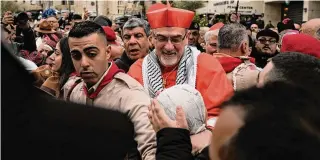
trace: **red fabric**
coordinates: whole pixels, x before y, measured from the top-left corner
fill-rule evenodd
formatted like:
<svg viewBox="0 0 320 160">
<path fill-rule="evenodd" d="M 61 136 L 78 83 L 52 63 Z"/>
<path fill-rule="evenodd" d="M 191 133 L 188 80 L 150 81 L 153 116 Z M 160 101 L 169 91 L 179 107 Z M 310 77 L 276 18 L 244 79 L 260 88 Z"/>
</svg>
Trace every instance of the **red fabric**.
<svg viewBox="0 0 320 160">
<path fill-rule="evenodd" d="M 210 27 L 209 31 L 214 30 L 216 30 L 221 28 L 225 25 L 221 22 L 220 22 L 218 23 L 217 23 Z"/>
<path fill-rule="evenodd" d="M 147 12 L 151 12 L 156 10 L 166 8 L 167 6 L 161 3 L 157 3 L 155 4 L 154 4 L 148 8 Z"/>
<path fill-rule="evenodd" d="M 51 34 L 50 36 L 55 40 L 49 39 L 51 38 L 47 35 L 46 34 L 43 38 L 43 42 L 44 42 L 52 48 L 54 49 L 55 48 L 57 43 L 59 40 L 58 36 L 55 34 Z"/>
<path fill-rule="evenodd" d="M 239 59 L 240 58 L 230 57 L 217 57 L 217 58 L 224 69 L 226 73 L 232 72 L 234 69 L 242 63 L 243 63 L 243 60 Z M 255 63 L 255 59 L 251 57 L 249 59 L 251 63 Z"/>
<path fill-rule="evenodd" d="M 207 54 L 200 54 L 198 57 L 197 67 L 196 84 L 196 89 L 200 92 L 203 97 L 206 108 L 207 108 L 208 118 L 217 117 L 220 111 L 219 105 L 223 102 L 231 97 L 233 93 L 233 88 L 231 84 L 227 78 L 226 74 L 219 62 L 214 56 Z M 143 59 L 139 59 L 131 66 L 129 72 L 128 70 L 128 74 L 135 79 L 141 84 L 143 85 L 142 70 L 142 65 Z M 162 75 L 166 80 L 166 88 L 175 85 L 177 69 L 170 74 L 171 68 L 162 68 Z"/>
<path fill-rule="evenodd" d="M 41 53 L 36 51 L 30 52 L 27 50 L 20 50 L 21 57 L 22 57 L 33 62 L 38 66 L 41 66 L 43 63 L 45 59 L 45 58 Z"/>
<path fill-rule="evenodd" d="M 116 35 L 114 31 L 108 26 L 104 26 L 102 27 L 106 35 L 107 39 L 108 42 L 114 44 L 116 44 L 115 39 L 116 41 Z"/>
<path fill-rule="evenodd" d="M 161 5 L 157 4 L 153 4 L 155 5 L 152 5 L 150 10 L 148 10 L 147 15 L 148 21 L 152 29 L 166 27 L 172 27 L 189 28 L 194 16 L 194 12 L 186 10 L 171 7 L 169 5 L 165 7 Z M 158 6 L 153 6 L 156 5 Z"/>
<path fill-rule="evenodd" d="M 88 97 L 92 99 L 96 98 L 99 93 L 105 86 L 111 82 L 116 74 L 120 72 L 124 72 L 123 70 L 119 69 L 115 63 L 113 61 L 107 74 L 105 75 L 97 88 L 94 92 L 89 95 L 88 92 L 88 90 L 86 86 L 84 84 L 83 88 L 86 95 Z"/>
<path fill-rule="evenodd" d="M 298 52 L 310 55 L 315 57 L 320 58 L 320 41 L 316 39 L 315 38 L 305 34 L 293 34 L 291 35 L 287 35 L 283 37 L 282 44 L 280 52 Z"/>
<path fill-rule="evenodd" d="M 69 77 L 71 77 L 75 76 L 80 77 L 80 76 L 76 71 L 72 73 L 71 73 Z"/>
</svg>

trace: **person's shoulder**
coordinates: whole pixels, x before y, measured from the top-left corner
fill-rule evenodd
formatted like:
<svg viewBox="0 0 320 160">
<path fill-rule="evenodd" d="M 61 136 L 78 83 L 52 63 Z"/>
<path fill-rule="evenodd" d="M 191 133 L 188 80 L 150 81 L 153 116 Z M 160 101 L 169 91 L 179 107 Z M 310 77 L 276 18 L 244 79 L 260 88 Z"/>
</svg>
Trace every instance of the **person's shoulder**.
<svg viewBox="0 0 320 160">
<path fill-rule="evenodd" d="M 197 61 L 197 65 L 198 69 L 215 70 L 222 68 L 221 64 L 220 63 L 217 58 L 209 54 L 205 53 L 202 53 L 198 56 Z"/>
<path fill-rule="evenodd" d="M 137 68 L 141 68 L 142 66 L 143 60 L 145 59 L 142 58 L 138 59 L 135 63 L 134 62 L 130 68 L 132 67 Z"/>
<path fill-rule="evenodd" d="M 135 78 L 137 78 L 137 76 L 142 75 L 142 67 L 143 59 L 138 59 L 136 62 L 131 65 L 129 69 L 128 74 L 129 75 Z"/>
<path fill-rule="evenodd" d="M 120 72 L 121 73 L 117 73 L 114 77 L 117 81 L 126 85 L 128 89 L 139 89 L 137 90 L 143 89 L 143 88 L 139 82 L 127 74 Z"/>
</svg>

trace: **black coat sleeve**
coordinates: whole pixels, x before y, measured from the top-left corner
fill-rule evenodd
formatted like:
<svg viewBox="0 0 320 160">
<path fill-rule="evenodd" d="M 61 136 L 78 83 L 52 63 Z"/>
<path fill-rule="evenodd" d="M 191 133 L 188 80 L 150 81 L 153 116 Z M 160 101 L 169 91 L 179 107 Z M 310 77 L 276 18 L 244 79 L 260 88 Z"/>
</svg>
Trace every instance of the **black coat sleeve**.
<svg viewBox="0 0 320 160">
<path fill-rule="evenodd" d="M 22 30 L 22 32 L 24 36 L 23 39 L 24 37 L 24 45 L 23 49 L 30 51 L 30 52 L 38 50 L 37 49 L 36 44 L 35 35 L 32 29 L 30 28 L 29 28 L 25 30 Z"/>
<path fill-rule="evenodd" d="M 157 145 L 156 160 L 193 160 L 193 155 L 191 154 L 192 148 L 191 140 L 189 131 L 185 129 L 173 128 L 165 128 L 157 132 Z"/>
</svg>

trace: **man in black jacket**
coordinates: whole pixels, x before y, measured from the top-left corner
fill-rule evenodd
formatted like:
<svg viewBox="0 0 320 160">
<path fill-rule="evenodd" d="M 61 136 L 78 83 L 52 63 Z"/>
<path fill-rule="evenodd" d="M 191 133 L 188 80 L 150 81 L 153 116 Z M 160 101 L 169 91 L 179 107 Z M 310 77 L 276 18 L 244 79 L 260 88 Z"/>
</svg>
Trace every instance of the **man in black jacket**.
<svg viewBox="0 0 320 160">
<path fill-rule="evenodd" d="M 212 142 L 210 148 L 210 157 L 208 153 L 208 148 L 199 155 L 194 158 L 191 153 L 191 146 L 188 129 L 186 129 L 186 122 L 183 111 L 178 106 L 176 121 L 169 119 L 165 114 L 162 108 L 156 105 L 151 105 L 149 109 L 149 117 L 157 134 L 157 149 L 156 160 L 171 160 L 182 159 L 186 160 L 201 159 L 224 160 L 276 160 L 289 159 L 298 160 L 302 159 L 315 160 L 320 158 L 318 152 L 320 148 L 320 143 L 319 139 L 320 135 L 319 101 L 316 96 L 311 94 L 307 90 L 281 82 L 267 83 L 263 88 L 255 87 L 235 93 L 233 97 L 222 105 L 222 110 L 213 132 Z"/>
<path fill-rule="evenodd" d="M 147 21 L 140 19 L 136 18 L 132 18 L 125 23 L 123 27 L 123 32 L 122 37 L 124 44 L 125 51 L 122 56 L 118 59 L 115 60 L 115 62 L 119 68 L 127 72 L 132 64 L 137 60 L 144 57 L 145 56 L 149 53 L 149 43 L 148 39 L 150 32 L 150 27 Z"/>
</svg>

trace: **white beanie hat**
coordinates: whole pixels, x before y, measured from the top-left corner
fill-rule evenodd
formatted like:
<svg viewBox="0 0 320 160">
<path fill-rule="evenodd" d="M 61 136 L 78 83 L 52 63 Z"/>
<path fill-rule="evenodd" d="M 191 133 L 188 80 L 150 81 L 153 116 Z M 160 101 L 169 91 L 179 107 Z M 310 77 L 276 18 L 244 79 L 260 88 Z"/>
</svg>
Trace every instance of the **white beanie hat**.
<svg viewBox="0 0 320 160">
<path fill-rule="evenodd" d="M 200 132 L 205 130 L 206 116 L 206 108 L 202 97 L 199 91 L 198 91 L 191 86 L 186 84 L 182 84 L 184 85 L 176 85 L 167 89 L 163 90 L 156 98 L 159 103 L 164 109 L 166 113 L 169 117 L 170 119 L 175 120 L 176 118 L 176 108 L 177 106 L 181 106 L 185 112 L 188 125 L 190 132 L 191 135 L 196 134 Z"/>
</svg>

